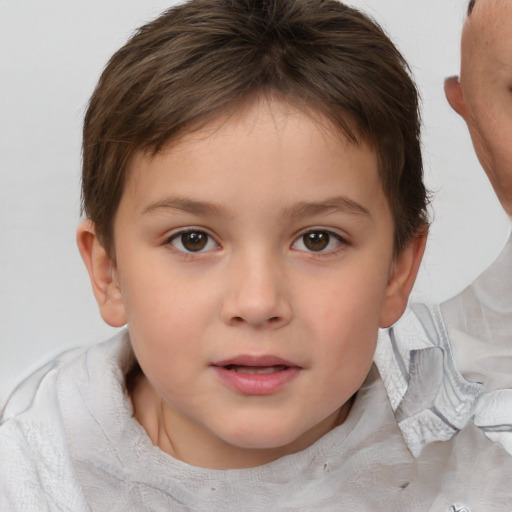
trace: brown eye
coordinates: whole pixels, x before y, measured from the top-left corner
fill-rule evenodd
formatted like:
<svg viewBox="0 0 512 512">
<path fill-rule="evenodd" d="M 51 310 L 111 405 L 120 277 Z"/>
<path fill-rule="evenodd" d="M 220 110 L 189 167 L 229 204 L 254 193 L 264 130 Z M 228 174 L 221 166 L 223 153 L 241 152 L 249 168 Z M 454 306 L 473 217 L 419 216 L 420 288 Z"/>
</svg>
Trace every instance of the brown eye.
<svg viewBox="0 0 512 512">
<path fill-rule="evenodd" d="M 183 245 L 188 251 L 195 252 L 202 250 L 206 246 L 207 240 L 207 235 L 203 233 L 199 232 L 190 232 L 181 235 L 181 241 Z"/>
<path fill-rule="evenodd" d="M 182 252 L 191 253 L 203 252 L 217 248 L 217 245 L 213 239 L 206 233 L 202 231 L 186 231 L 184 232 L 178 233 L 171 238 L 170 243 L 177 249 Z"/>
<path fill-rule="evenodd" d="M 325 250 L 328 245 L 329 245 L 330 237 L 329 233 L 322 231 L 316 232 L 310 232 L 303 235 L 303 241 L 304 245 L 308 250 L 316 252 Z"/>
<path fill-rule="evenodd" d="M 302 234 L 292 245 L 293 249 L 301 251 L 317 253 L 328 253 L 347 243 L 341 236 L 334 232 L 326 230 L 312 230 Z"/>
</svg>

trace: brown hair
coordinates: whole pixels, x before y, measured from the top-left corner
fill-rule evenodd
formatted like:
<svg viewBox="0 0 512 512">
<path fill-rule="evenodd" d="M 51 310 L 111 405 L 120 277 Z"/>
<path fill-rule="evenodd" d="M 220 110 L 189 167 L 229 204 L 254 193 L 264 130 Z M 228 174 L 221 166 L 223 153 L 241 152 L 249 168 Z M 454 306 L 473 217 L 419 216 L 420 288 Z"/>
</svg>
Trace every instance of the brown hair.
<svg viewBox="0 0 512 512">
<path fill-rule="evenodd" d="M 468 3 L 467 15 L 469 16 L 472 12 L 475 5 L 476 0 L 470 0 L 469 5 Z"/>
<path fill-rule="evenodd" d="M 82 205 L 85 215 L 94 222 L 102 244 L 112 255 L 114 217 L 122 195 L 128 162 L 136 150 L 158 151 L 169 141 L 226 110 L 235 108 L 253 95 L 272 93 L 310 110 L 324 114 L 350 141 L 367 143 L 378 152 L 381 180 L 395 221 L 395 252 L 399 252 L 426 221 L 427 194 L 422 179 L 418 95 L 404 59 L 379 26 L 367 16 L 335 0 L 191 0 L 168 10 L 140 30 L 109 60 L 92 97 L 84 120 L 83 143 Z"/>
</svg>

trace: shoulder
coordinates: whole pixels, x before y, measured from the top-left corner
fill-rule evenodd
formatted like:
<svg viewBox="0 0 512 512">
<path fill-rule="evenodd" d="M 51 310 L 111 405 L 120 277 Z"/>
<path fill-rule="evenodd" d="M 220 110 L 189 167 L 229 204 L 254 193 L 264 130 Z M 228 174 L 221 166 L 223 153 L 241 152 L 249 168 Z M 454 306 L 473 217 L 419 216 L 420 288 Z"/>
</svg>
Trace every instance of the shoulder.
<svg viewBox="0 0 512 512">
<path fill-rule="evenodd" d="M 124 370 L 131 360 L 127 331 L 122 331 L 108 341 L 102 343 L 84 347 L 75 347 L 64 350 L 31 373 L 17 385 L 0 411 L 0 425 L 31 410 L 36 400 L 44 398 L 48 400 L 57 395 L 57 388 L 63 385 L 62 381 L 68 379 L 79 381 L 83 378 L 87 379 L 87 375 L 97 371 L 102 372 L 109 368 L 113 371 Z"/>
<path fill-rule="evenodd" d="M 435 441 L 449 440 L 465 428 L 475 427 L 490 440 L 498 443 L 512 455 L 512 388 L 503 386 L 500 390 L 489 392 L 481 379 L 470 379 L 471 375 L 463 374 L 453 349 L 453 342 L 438 305 L 416 304 L 410 307 L 399 322 L 389 329 L 381 331 L 375 361 L 384 382 L 397 422 L 412 453 L 418 455 L 425 446 Z M 489 346 L 485 350 L 490 357 L 493 348 Z"/>
<path fill-rule="evenodd" d="M 57 356 L 52 357 L 21 381 L 12 392 L 2 409 L 0 409 L 0 425 L 9 419 L 17 416 L 29 408 L 34 398 L 39 387 L 44 379 L 52 379 L 59 369 L 72 362 L 86 351 L 88 347 L 74 347 L 62 351 Z"/>
<path fill-rule="evenodd" d="M 378 345 L 375 357 L 375 362 L 383 380 L 395 417 L 409 448 L 415 456 L 420 453 L 424 446 L 435 441 L 444 441 L 450 439 L 470 421 L 478 398 L 481 392 L 481 384 L 468 381 L 458 372 L 453 356 L 449 339 L 438 307 L 434 305 L 418 304 L 408 308 L 402 317 L 392 328 L 380 331 Z"/>
<path fill-rule="evenodd" d="M 73 500 L 71 492 L 76 490 L 71 468 L 71 462 L 66 443 L 66 438 L 58 409 L 58 400 L 52 391 L 54 378 L 48 377 L 38 386 L 37 397 L 34 397 L 29 406 L 16 415 L 11 408 L 13 415 L 5 419 L 0 427 L 0 506 L 0 510 L 19 511 L 39 510 L 43 511 L 58 510 L 72 510 L 72 508 L 60 506 Z M 24 398 L 16 405 L 22 405 Z M 58 494 L 59 500 L 55 499 Z"/>
<path fill-rule="evenodd" d="M 84 399 L 88 392 L 88 382 L 94 374 L 123 373 L 119 361 L 127 344 L 124 336 L 120 335 L 109 341 L 89 348 L 69 351 L 59 356 L 34 373 L 18 386 L 5 407 L 0 427 L 0 510 L 21 511 L 44 510 L 67 510 L 76 512 L 88 509 L 74 467 L 74 445 L 81 436 L 80 431 L 74 428 L 88 412 Z"/>
<path fill-rule="evenodd" d="M 465 289 L 450 299 L 442 303 L 440 307 L 446 324 L 452 338 L 452 343 L 456 344 L 457 332 L 490 345 L 506 348 L 512 353 L 512 276 L 511 272 L 512 264 L 512 234 L 497 259 Z M 464 340 L 464 344 L 467 348 L 468 342 Z"/>
<path fill-rule="evenodd" d="M 462 374 L 468 379 L 483 382 L 486 393 L 512 388 L 512 236 L 495 262 L 464 290 L 454 297 L 439 306 L 449 335 L 455 359 Z"/>
<path fill-rule="evenodd" d="M 70 511 L 78 512 L 84 510 L 82 494 L 73 472 L 71 460 L 66 444 L 63 427 L 57 415 L 48 414 L 44 416 L 34 415 L 28 418 L 17 417 L 7 420 L 0 428 L 0 505 L 0 509 L 12 512 L 23 511 Z"/>
</svg>

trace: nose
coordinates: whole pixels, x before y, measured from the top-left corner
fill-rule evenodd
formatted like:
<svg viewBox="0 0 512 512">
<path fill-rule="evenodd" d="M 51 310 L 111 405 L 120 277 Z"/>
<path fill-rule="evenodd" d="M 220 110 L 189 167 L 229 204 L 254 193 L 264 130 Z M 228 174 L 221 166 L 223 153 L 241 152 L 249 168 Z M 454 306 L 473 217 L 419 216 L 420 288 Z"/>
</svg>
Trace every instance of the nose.
<svg viewBox="0 0 512 512">
<path fill-rule="evenodd" d="M 230 325 L 245 325 L 257 328 L 264 328 L 277 329 L 283 327 L 289 323 L 292 317 L 292 310 L 288 294 L 286 273 L 277 260 L 263 255 L 247 255 L 236 258 L 231 262 L 227 288 L 227 293 L 222 306 L 222 316 L 224 321 Z"/>
</svg>

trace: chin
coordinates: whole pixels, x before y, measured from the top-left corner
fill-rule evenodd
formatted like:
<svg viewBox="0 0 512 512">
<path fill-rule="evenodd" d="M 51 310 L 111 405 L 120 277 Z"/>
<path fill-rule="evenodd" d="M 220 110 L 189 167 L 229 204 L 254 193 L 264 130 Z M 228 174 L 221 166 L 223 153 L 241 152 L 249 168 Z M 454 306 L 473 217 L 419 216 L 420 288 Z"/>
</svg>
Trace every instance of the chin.
<svg viewBox="0 0 512 512">
<path fill-rule="evenodd" d="M 307 431 L 299 430 L 294 426 L 287 426 L 282 422 L 278 425 L 262 425 L 257 423 L 253 423 L 245 428 L 239 429 L 224 437 L 225 441 L 232 445 L 242 449 L 263 450 L 281 449 L 286 453 L 292 453 L 299 451 L 307 446 L 305 439 Z"/>
</svg>

